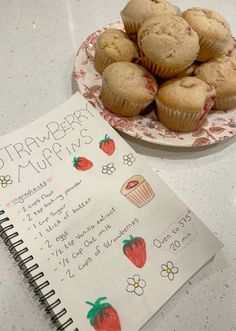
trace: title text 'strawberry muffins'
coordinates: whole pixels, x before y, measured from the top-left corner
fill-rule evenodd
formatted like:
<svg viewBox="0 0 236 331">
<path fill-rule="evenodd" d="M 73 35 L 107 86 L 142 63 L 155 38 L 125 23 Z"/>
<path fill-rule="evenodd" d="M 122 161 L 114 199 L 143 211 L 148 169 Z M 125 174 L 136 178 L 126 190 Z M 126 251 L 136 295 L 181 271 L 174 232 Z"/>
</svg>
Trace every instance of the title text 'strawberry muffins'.
<svg viewBox="0 0 236 331">
<path fill-rule="evenodd" d="M 123 10 L 121 12 L 121 16 L 127 33 L 132 39 L 136 39 L 137 33 L 142 23 L 148 19 L 154 16 L 166 14 L 175 15 L 180 15 L 181 13 L 180 9 L 172 4 L 165 0 L 130 0 Z"/>
<path fill-rule="evenodd" d="M 231 32 L 230 27 L 227 21 L 221 15 L 214 11 L 207 9 L 196 8 L 192 8 L 185 11 L 182 16 L 192 27 L 199 35 L 200 51 L 197 59 L 204 62 L 210 59 L 218 56 L 222 53 L 227 42 L 231 37 Z"/>
<path fill-rule="evenodd" d="M 139 175 L 135 175 L 128 179 L 123 185 L 121 189 L 121 192 L 128 200 L 139 208 L 143 207 L 145 205 L 155 197 L 154 193 L 150 185 L 145 179 L 143 176 Z"/>
<path fill-rule="evenodd" d="M 137 47 L 128 37 L 126 33 L 121 30 L 117 29 L 107 29 L 99 36 L 97 41 L 95 55 L 95 67 L 98 72 L 102 73 L 105 68 L 109 65 L 115 62 L 122 61 L 126 61 L 130 62 L 138 57 Z"/>
<path fill-rule="evenodd" d="M 141 58 L 142 64 L 155 75 L 165 78 L 169 78 L 173 77 L 184 70 L 186 68 L 193 63 L 196 58 L 199 51 L 199 39 L 197 34 L 183 18 L 171 15 L 163 15 L 154 17 L 146 21 L 141 27 L 138 32 L 138 44 L 140 48 Z"/>
<path fill-rule="evenodd" d="M 223 56 L 222 57 L 214 59 L 208 62 L 203 64 L 195 69 L 194 73 L 196 77 L 214 86 L 216 90 L 216 97 L 214 107 L 214 109 L 219 110 L 227 110 L 236 107 L 236 59 L 231 57 Z"/>
<path fill-rule="evenodd" d="M 170 130 L 182 132 L 190 132 L 198 129 L 204 122 L 208 113 L 213 106 L 216 93 L 214 87 L 195 77 L 185 77 L 183 78 L 173 79 L 163 84 L 160 88 L 156 98 L 158 118 L 160 122 Z"/>
<path fill-rule="evenodd" d="M 100 97 L 103 105 L 113 112 L 123 116 L 136 116 L 154 100 L 158 87 L 155 78 L 144 68 L 136 64 L 125 62 L 117 62 L 108 66 L 104 71 L 102 75 L 102 88 Z"/>
</svg>

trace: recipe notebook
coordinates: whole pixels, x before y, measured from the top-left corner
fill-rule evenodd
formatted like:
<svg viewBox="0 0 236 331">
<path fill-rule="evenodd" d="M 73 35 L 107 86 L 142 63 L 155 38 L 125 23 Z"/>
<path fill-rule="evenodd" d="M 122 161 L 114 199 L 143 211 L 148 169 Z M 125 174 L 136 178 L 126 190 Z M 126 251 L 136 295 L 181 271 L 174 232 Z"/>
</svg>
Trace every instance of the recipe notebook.
<svg viewBox="0 0 236 331">
<path fill-rule="evenodd" d="M 80 94 L 76 94 L 55 110 L 31 124 L 0 138 L 0 220 L 0 232 L 5 242 L 41 302 L 51 316 L 57 330 L 76 331 L 134 331 L 140 329 L 165 302 L 222 247 L 222 244 L 212 233 L 131 148 L 87 102 Z"/>
</svg>

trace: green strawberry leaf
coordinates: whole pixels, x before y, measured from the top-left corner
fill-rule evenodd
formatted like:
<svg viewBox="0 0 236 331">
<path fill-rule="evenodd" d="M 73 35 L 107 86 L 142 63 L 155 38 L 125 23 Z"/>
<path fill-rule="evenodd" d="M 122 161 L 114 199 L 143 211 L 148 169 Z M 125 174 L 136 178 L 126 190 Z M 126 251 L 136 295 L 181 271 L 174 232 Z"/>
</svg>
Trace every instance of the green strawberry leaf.
<svg viewBox="0 0 236 331">
<path fill-rule="evenodd" d="M 102 303 L 104 304 L 100 304 L 99 308 L 99 312 L 100 311 L 103 309 L 112 307 L 111 304 L 107 303 Z"/>
<path fill-rule="evenodd" d="M 99 143 L 99 145 L 100 147 L 108 141 L 110 141 L 111 140 L 109 136 L 106 134 L 105 135 L 104 139 L 102 139 Z"/>
<path fill-rule="evenodd" d="M 87 315 L 87 319 L 89 319 L 92 326 L 94 326 L 94 322 L 96 317 L 103 309 L 107 308 L 112 307 L 111 304 L 107 303 L 101 303 L 101 301 L 103 301 L 107 299 L 106 297 L 99 297 L 95 302 L 94 304 L 88 301 L 84 302 L 87 304 L 88 304 L 93 307 L 88 313 Z"/>
<path fill-rule="evenodd" d="M 96 311 L 93 307 L 88 313 L 87 315 L 87 319 L 89 319 L 89 320 L 94 317 L 95 313 L 96 315 Z"/>
<path fill-rule="evenodd" d="M 79 157 L 74 157 L 73 160 L 73 166 L 76 167 L 79 159 Z"/>
<path fill-rule="evenodd" d="M 95 302 L 95 304 L 96 308 L 99 304 L 100 306 L 101 301 L 103 301 L 107 299 L 106 297 L 99 297 Z"/>
<path fill-rule="evenodd" d="M 124 240 L 123 241 L 124 246 L 123 244 L 123 251 L 126 247 L 126 246 L 130 245 L 139 237 L 133 237 L 132 235 L 128 236 L 131 238 Z"/>
<path fill-rule="evenodd" d="M 94 307 L 95 307 L 95 304 L 92 303 L 88 301 L 85 302 L 85 303 L 90 305 Z"/>
</svg>

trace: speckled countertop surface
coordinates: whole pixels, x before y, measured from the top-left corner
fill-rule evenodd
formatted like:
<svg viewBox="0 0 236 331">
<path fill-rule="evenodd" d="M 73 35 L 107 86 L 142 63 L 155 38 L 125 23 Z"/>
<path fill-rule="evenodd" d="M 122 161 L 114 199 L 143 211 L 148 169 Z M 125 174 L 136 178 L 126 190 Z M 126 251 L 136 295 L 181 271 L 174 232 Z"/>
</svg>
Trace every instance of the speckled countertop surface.
<svg viewBox="0 0 236 331">
<path fill-rule="evenodd" d="M 224 249 L 219 252 L 216 257 L 189 281 L 144 327 L 143 331 L 165 330 L 172 331 L 199 331 L 203 330 L 220 331 L 236 330 L 236 239 L 236 138 L 225 143 L 202 149 L 179 149 L 156 146 L 123 136 L 134 149 L 143 156 L 151 166 L 225 244 Z M 1 42 L 0 63 L 0 78 L 1 82 L 0 95 L 1 106 L 0 115 L 0 135 L 4 134 L 24 125 L 46 113 L 67 99 L 75 90 L 71 77 L 74 58 L 80 44 L 88 34 L 108 23 L 118 20 L 120 10 L 127 1 L 95 0 L 0 0 L 0 38 Z M 0 331 L 22 330 L 27 331 L 49 331 L 48 319 L 39 306 L 22 275 L 4 245 L 0 243 Z M 223 3 L 218 0 L 189 0 L 187 4 L 184 0 L 171 1 L 183 8 L 194 6 L 201 6 L 216 9 L 228 18 L 236 36 L 236 9 L 234 0 L 227 0 Z"/>
</svg>

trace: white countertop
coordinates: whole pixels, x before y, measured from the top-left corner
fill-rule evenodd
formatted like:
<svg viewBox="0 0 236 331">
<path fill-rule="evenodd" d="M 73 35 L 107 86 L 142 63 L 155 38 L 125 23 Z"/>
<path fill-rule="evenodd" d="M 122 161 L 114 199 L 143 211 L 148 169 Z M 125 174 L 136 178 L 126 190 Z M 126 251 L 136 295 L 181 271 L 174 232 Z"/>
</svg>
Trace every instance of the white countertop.
<svg viewBox="0 0 236 331">
<path fill-rule="evenodd" d="M 141 142 L 123 135 L 130 145 L 139 153 L 145 156 L 146 160 L 163 179 L 224 243 L 225 247 L 219 252 L 215 258 L 191 279 L 141 330 L 146 331 L 162 330 L 181 331 L 197 330 L 226 331 L 236 330 L 236 239 L 236 139 L 234 138 L 227 142 L 200 149 L 168 148 Z M 37 0 L 0 0 L 0 38 L 1 42 L 0 65 L 0 78 L 1 82 L 0 95 L 1 106 L 0 115 L 0 136 L 24 125 L 53 109 L 72 95 L 75 90 L 71 77 L 75 55 L 79 46 L 88 34 L 108 23 L 119 20 L 119 13 L 126 2 L 125 0 Z M 49 331 L 49 325 L 42 308 L 34 298 L 33 294 L 4 245 L 0 242 L 0 331 Z M 187 6 L 202 6 L 217 10 L 230 20 L 234 34 L 236 35 L 236 13 L 235 0 L 228 0 L 224 2 L 217 0 L 189 0 Z M 172 2 L 186 9 L 186 1 L 176 0 Z"/>
</svg>

